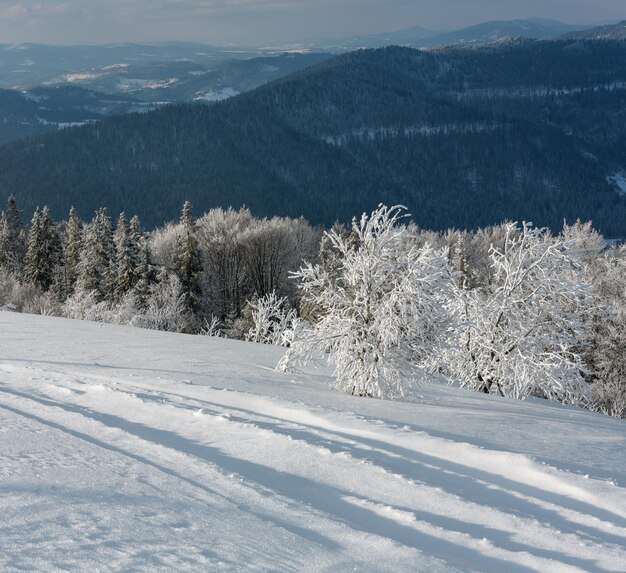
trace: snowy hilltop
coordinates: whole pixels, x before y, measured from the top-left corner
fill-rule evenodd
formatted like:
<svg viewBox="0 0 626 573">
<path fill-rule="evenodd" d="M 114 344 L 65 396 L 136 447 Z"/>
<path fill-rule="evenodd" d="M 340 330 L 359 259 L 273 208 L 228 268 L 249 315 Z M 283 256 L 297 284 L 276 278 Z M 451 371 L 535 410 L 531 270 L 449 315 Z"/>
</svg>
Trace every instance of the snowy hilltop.
<svg viewBox="0 0 626 573">
<path fill-rule="evenodd" d="M 284 348 L 204 336 L 196 336 L 0 311 L 0 571 L 239 571 L 358 572 L 475 571 L 507 572 L 622 571 L 626 558 L 626 430 L 625 421 L 534 398 L 519 402 L 427 382 L 405 402 L 357 398 L 329 390 L 330 370 L 322 367 L 287 374 L 275 370 Z"/>
</svg>

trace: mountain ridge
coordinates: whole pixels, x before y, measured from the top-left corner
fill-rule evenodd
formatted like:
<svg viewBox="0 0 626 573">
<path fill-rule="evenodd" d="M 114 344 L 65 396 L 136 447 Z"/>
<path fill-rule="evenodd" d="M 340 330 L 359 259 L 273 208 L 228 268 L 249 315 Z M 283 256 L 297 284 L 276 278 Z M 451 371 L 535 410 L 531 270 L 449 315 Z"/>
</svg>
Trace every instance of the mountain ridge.
<svg viewBox="0 0 626 573">
<path fill-rule="evenodd" d="M 445 49 L 429 52 L 398 47 L 341 55 L 221 103 L 171 106 L 141 116 L 131 115 L 2 147 L 0 157 L 0 197 L 14 192 L 25 210 L 48 202 L 56 217 L 62 217 L 73 203 L 85 218 L 98 206 L 138 213 L 150 227 L 175 218 L 183 201 L 189 198 L 199 211 L 218 206 L 249 206 L 258 216 L 303 215 L 314 223 L 332 224 L 336 219 L 345 220 L 382 202 L 407 204 L 419 225 L 438 229 L 450 227 L 474 228 L 513 218 L 558 228 L 564 219 L 592 218 L 607 236 L 625 236 L 626 204 L 608 178 L 623 169 L 626 126 L 614 110 L 622 109 L 626 95 L 619 82 L 626 86 L 625 45 L 618 43 L 581 43 L 577 42 L 525 42 L 491 48 Z M 597 110 L 589 101 L 603 103 Z"/>
</svg>

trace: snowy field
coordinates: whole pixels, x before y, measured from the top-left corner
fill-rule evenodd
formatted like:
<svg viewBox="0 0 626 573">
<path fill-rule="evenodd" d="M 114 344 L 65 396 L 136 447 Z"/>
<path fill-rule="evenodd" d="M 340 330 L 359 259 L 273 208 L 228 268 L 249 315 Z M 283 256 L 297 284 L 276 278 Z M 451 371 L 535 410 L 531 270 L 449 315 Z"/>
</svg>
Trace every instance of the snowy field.
<svg viewBox="0 0 626 573">
<path fill-rule="evenodd" d="M 626 422 L 541 401 L 513 402 L 432 384 L 422 387 L 414 403 L 352 398 L 327 390 L 328 373 L 281 374 L 273 370 L 282 350 L 247 343 L 0 312 L 0 571 L 192 571 L 395 572 L 476 571 L 505 572 L 624 571 L 626 562 Z"/>
</svg>

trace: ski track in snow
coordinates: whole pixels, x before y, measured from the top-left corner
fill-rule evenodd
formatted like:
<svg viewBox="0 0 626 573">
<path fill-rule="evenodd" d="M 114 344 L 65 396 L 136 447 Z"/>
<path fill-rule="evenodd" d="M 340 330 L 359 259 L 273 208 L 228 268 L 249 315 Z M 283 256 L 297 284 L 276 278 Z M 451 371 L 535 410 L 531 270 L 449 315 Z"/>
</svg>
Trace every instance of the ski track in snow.
<svg viewBox="0 0 626 573">
<path fill-rule="evenodd" d="M 543 402 L 514 403 L 432 384 L 422 386 L 414 403 L 395 403 L 352 398 L 328 391 L 325 371 L 285 375 L 272 370 L 282 350 L 239 342 L 0 312 L 0 571 L 476 571 L 505 572 L 623 571 L 626 560 L 626 429 L 622 421 Z"/>
</svg>

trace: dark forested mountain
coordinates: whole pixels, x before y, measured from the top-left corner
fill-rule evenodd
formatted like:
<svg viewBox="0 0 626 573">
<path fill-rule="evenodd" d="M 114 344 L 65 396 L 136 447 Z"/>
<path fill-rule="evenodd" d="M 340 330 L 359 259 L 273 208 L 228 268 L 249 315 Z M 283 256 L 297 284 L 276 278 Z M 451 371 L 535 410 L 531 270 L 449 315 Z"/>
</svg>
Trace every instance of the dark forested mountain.
<svg viewBox="0 0 626 573">
<path fill-rule="evenodd" d="M 14 90 L 0 90 L 0 143 L 57 130 L 61 128 L 92 122 L 110 115 L 127 113 L 135 111 L 148 111 L 156 106 L 125 96 L 113 96 L 72 86 L 62 86 L 60 87 L 42 87 L 22 92 Z"/>
<path fill-rule="evenodd" d="M 212 67 L 186 59 L 171 61 L 144 61 L 136 63 L 118 64 L 60 75 L 49 80 L 45 85 L 25 90 L 0 90 L 0 144 L 38 134 L 50 132 L 71 125 L 77 125 L 98 120 L 110 115 L 146 111 L 167 103 L 193 101 L 219 101 L 259 86 L 329 58 L 330 54 L 312 54 L 284 53 L 283 54 L 238 60 L 230 60 L 214 63 Z M 0 49 L 0 78 L 2 65 Z"/>
<path fill-rule="evenodd" d="M 552 42 L 520 41 L 487 48 L 447 49 L 427 52 L 398 47 L 345 54 L 229 100 L 209 105 L 191 104 L 165 107 L 149 114 L 130 114 L 0 147 L 0 202 L 13 192 L 25 211 L 47 203 L 56 217 L 63 216 L 73 204 L 85 218 L 98 206 L 138 213 L 149 226 L 176 217 L 182 202 L 188 198 L 199 212 L 214 206 L 247 205 L 258 215 L 303 215 L 315 222 L 330 223 L 373 208 L 380 202 L 406 204 L 419 224 L 426 227 L 475 227 L 511 218 L 559 228 L 564 219 L 591 218 L 607 236 L 626 236 L 626 199 L 620 192 L 626 164 L 626 43 L 566 41 Z"/>
<path fill-rule="evenodd" d="M 584 39 L 607 40 L 626 40 L 626 20 L 619 22 L 619 23 L 601 26 L 579 31 L 572 32 L 564 36 L 564 39 Z"/>
</svg>

